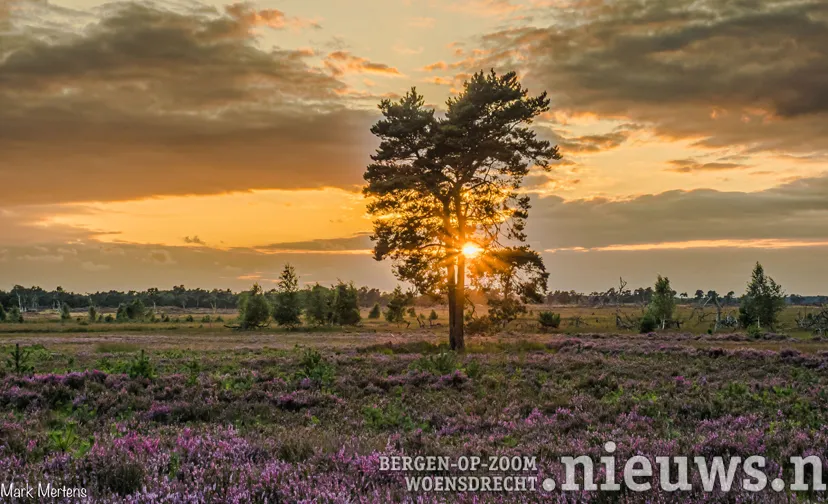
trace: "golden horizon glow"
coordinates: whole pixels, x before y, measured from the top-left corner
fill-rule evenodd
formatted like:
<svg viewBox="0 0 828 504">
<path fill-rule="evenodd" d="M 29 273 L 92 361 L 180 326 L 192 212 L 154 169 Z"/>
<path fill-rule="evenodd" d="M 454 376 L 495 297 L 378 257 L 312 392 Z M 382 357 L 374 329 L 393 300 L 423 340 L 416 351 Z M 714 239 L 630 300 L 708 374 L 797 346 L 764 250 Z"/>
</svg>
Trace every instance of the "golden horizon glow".
<svg viewBox="0 0 828 504">
<path fill-rule="evenodd" d="M 828 246 L 828 240 L 810 240 L 764 239 L 748 239 L 742 240 L 726 239 L 718 240 L 696 240 L 650 243 L 632 244 L 619 244 L 596 247 L 568 247 L 543 250 L 548 253 L 565 252 L 639 251 L 660 250 L 679 250 L 709 248 L 733 248 L 744 249 L 749 248 L 772 249 L 780 249 L 810 247 L 821 247 Z"/>
<path fill-rule="evenodd" d="M 462 246 L 461 252 L 466 258 L 472 259 L 480 255 L 484 250 L 476 244 L 471 242 L 468 242 Z"/>
</svg>

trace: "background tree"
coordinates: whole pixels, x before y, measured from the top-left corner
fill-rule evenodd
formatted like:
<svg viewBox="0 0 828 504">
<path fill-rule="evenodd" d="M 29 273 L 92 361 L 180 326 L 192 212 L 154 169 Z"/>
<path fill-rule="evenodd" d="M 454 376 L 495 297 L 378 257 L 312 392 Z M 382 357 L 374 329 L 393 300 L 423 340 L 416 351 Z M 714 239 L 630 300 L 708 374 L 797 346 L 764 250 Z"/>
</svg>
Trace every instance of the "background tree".
<svg viewBox="0 0 828 504">
<path fill-rule="evenodd" d="M 381 308 L 378 302 L 373 305 L 373 306 L 368 315 L 368 319 L 379 319 L 381 315 Z"/>
<path fill-rule="evenodd" d="M 332 320 L 335 325 L 357 325 L 361 320 L 361 318 L 358 301 L 358 293 L 353 283 L 345 283 L 340 280 L 334 289 L 333 299 L 331 304 Z"/>
<path fill-rule="evenodd" d="M 270 303 L 265 296 L 260 286 L 257 282 L 249 291 L 242 294 L 239 301 L 238 329 L 245 330 L 251 330 L 259 328 L 266 327 L 271 316 L 272 308 Z"/>
<path fill-rule="evenodd" d="M 23 315 L 21 311 L 18 306 L 12 306 L 7 315 L 7 321 L 11 323 L 23 323 L 24 321 Z"/>
<path fill-rule="evenodd" d="M 404 322 L 405 311 L 407 306 L 409 303 L 409 297 L 404 294 L 400 286 L 398 284 L 392 293 L 385 312 L 385 319 L 390 323 L 400 324 Z"/>
<path fill-rule="evenodd" d="M 471 264 L 470 271 L 473 284 L 479 288 L 488 296 L 489 316 L 494 323 L 504 325 L 515 319 L 522 313 L 526 313 L 525 303 L 542 303 L 547 286 L 548 275 L 540 255 L 526 246 L 503 248 L 489 251 Z"/>
<path fill-rule="evenodd" d="M 7 314 L 5 309 L 2 304 L 1 302 L 0 305 L 0 323 L 3 322 L 5 322 L 7 319 Z"/>
<path fill-rule="evenodd" d="M 317 283 L 311 288 L 310 286 L 305 293 L 305 312 L 306 316 L 311 323 L 318 325 L 324 325 L 332 323 L 332 315 L 331 306 L 332 296 L 330 290 Z"/>
<path fill-rule="evenodd" d="M 71 319 L 71 313 L 69 307 L 69 305 L 63 302 L 60 306 L 60 316 L 61 322 L 64 322 Z"/>
<path fill-rule="evenodd" d="M 746 291 L 742 298 L 739 309 L 739 322 L 745 329 L 755 324 L 759 330 L 764 326 L 773 329 L 778 321 L 778 315 L 785 307 L 785 296 L 780 285 L 775 282 L 772 278 L 765 275 L 763 266 L 757 262 L 753 270 L 751 280 L 748 284 Z"/>
<path fill-rule="evenodd" d="M 437 118 L 434 110 L 425 108 L 423 97 L 413 89 L 397 102 L 383 100 L 379 106 L 383 116 L 370 130 L 382 141 L 364 175 L 367 184 L 363 192 L 369 199 L 368 211 L 374 218 L 375 260 L 393 259 L 395 276 L 413 284 L 421 293 L 446 295 L 449 311 L 449 336 L 451 349 L 464 349 L 464 317 L 467 246 L 471 243 L 484 252 L 504 248 L 502 240 L 513 243 L 525 241 L 524 229 L 530 205 L 528 196 L 519 194 L 518 190 L 532 165 L 548 170 L 550 161 L 561 157 L 558 150 L 527 127 L 535 117 L 549 109 L 549 101 L 545 93 L 531 98 L 513 71 L 499 76 L 493 71 L 489 74 L 479 72 L 467 81 L 460 95 L 448 100 L 445 117 Z"/>
<path fill-rule="evenodd" d="M 273 315 L 274 320 L 281 326 L 294 327 L 301 324 L 301 316 L 302 310 L 298 280 L 295 270 L 291 265 L 286 264 L 279 278 Z"/>
<path fill-rule="evenodd" d="M 658 275 L 653 294 L 648 310 L 650 314 L 660 325 L 662 329 L 665 329 L 667 322 L 672 319 L 675 308 L 675 292 L 671 289 L 669 279 Z"/>
<path fill-rule="evenodd" d="M 96 308 L 94 306 L 90 306 L 88 310 L 88 322 L 90 323 L 94 323 L 97 321 L 98 315 Z"/>
</svg>

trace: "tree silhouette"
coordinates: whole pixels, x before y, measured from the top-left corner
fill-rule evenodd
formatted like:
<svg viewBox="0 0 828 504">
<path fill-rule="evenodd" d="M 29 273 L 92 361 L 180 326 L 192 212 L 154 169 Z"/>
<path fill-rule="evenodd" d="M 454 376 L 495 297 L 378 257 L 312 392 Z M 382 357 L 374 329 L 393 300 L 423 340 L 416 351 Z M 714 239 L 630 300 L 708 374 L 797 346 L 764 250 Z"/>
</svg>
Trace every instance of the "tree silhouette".
<svg viewBox="0 0 828 504">
<path fill-rule="evenodd" d="M 413 89 L 398 101 L 383 100 L 379 106 L 384 117 L 370 129 L 382 141 L 364 175 L 367 182 L 364 193 L 369 199 L 368 211 L 374 218 L 375 260 L 392 259 L 396 277 L 411 282 L 422 294 L 444 294 L 448 299 L 450 344 L 452 349 L 464 349 L 463 312 L 465 303 L 466 259 L 472 249 L 478 257 L 526 240 L 524 230 L 529 208 L 529 198 L 517 191 L 533 165 L 548 170 L 550 161 L 561 157 L 556 146 L 538 138 L 527 126 L 537 116 L 550 108 L 546 93 L 532 98 L 520 84 L 514 71 L 498 76 L 493 70 L 490 74 L 478 73 L 465 83 L 462 93 L 448 100 L 445 117 L 435 117 L 435 111 L 425 107 L 423 97 Z"/>
</svg>

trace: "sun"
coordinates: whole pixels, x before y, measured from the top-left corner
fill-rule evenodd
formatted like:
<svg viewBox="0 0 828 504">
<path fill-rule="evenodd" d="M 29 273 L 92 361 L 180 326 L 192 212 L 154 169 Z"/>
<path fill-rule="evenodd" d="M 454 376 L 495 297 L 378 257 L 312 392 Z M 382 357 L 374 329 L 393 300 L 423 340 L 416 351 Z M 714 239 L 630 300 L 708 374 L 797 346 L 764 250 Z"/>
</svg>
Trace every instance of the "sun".
<svg viewBox="0 0 828 504">
<path fill-rule="evenodd" d="M 468 258 L 472 258 L 476 257 L 482 253 L 482 248 L 475 244 L 470 242 L 463 245 L 461 251 L 464 256 Z"/>
</svg>

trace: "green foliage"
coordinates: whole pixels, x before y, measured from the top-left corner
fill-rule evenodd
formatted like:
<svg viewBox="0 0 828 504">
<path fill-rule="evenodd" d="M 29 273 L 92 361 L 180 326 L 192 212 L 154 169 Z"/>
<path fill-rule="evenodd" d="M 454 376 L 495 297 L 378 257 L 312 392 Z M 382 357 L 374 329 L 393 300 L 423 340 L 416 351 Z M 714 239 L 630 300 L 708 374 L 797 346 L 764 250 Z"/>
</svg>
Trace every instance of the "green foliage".
<svg viewBox="0 0 828 504">
<path fill-rule="evenodd" d="M 280 276 L 274 306 L 273 317 L 277 324 L 281 326 L 293 327 L 301 325 L 301 318 L 302 310 L 298 280 L 295 270 L 291 265 L 286 264 Z"/>
<path fill-rule="evenodd" d="M 510 297 L 499 299 L 491 299 L 487 302 L 489 306 L 488 317 L 492 324 L 500 326 L 505 326 L 510 322 L 517 319 L 520 314 L 525 314 L 527 310 L 524 304 L 517 299 Z"/>
<path fill-rule="evenodd" d="M 30 349 L 25 348 L 21 348 L 20 344 L 16 342 L 14 349 L 9 352 L 6 363 L 8 369 L 15 374 L 20 375 L 29 374 L 33 372 L 34 368 L 30 363 Z"/>
<path fill-rule="evenodd" d="M 317 351 L 313 349 L 306 349 L 303 353 L 300 362 L 300 369 L 296 376 L 298 379 L 307 378 L 315 382 L 323 388 L 327 389 L 331 387 L 335 378 L 335 374 L 334 367 Z"/>
<path fill-rule="evenodd" d="M 204 315 L 201 320 L 202 323 L 210 323 L 213 321 L 211 316 L 208 314 L 209 315 Z"/>
<path fill-rule="evenodd" d="M 368 316 L 369 319 L 379 319 L 381 315 L 381 308 L 379 304 L 380 303 L 375 303 L 369 313 Z"/>
<path fill-rule="evenodd" d="M 560 326 L 561 318 L 560 314 L 549 311 L 541 311 L 538 315 L 538 322 L 542 329 L 555 329 Z"/>
<path fill-rule="evenodd" d="M 332 322 L 337 325 L 356 325 L 360 322 L 361 318 L 358 301 L 358 293 L 353 283 L 345 283 L 340 281 L 334 288 L 334 294 L 332 302 Z"/>
<path fill-rule="evenodd" d="M 0 322 L 5 322 L 7 319 L 7 314 L 4 307 L 3 306 L 1 302 L 0 304 Z"/>
<path fill-rule="evenodd" d="M 398 285 L 391 294 L 391 297 L 386 308 L 385 315 L 386 322 L 399 324 L 404 321 L 405 311 L 406 307 L 409 303 L 410 297 L 403 293 L 401 287 Z"/>
<path fill-rule="evenodd" d="M 133 358 L 130 362 L 127 368 L 127 373 L 130 378 L 139 378 L 152 379 L 155 375 L 155 370 L 150 360 L 146 355 L 142 348 L 139 355 Z"/>
<path fill-rule="evenodd" d="M 89 323 L 94 323 L 98 320 L 99 316 L 95 307 L 94 306 L 90 306 L 88 311 L 88 315 L 87 318 Z"/>
<path fill-rule="evenodd" d="M 107 314 L 105 318 L 104 317 L 104 322 L 109 323 L 113 322 L 116 319 L 111 315 L 113 314 Z"/>
<path fill-rule="evenodd" d="M 428 320 L 433 321 L 435 321 L 439 319 L 439 317 L 437 313 L 434 309 L 432 309 L 429 315 Z"/>
<path fill-rule="evenodd" d="M 739 321 L 744 329 L 756 324 L 759 328 L 764 327 L 773 328 L 778 322 L 779 313 L 783 310 L 785 303 L 784 294 L 780 285 L 775 282 L 772 278 L 765 275 L 762 265 L 757 262 L 752 273 L 752 277 L 742 298 L 739 310 Z"/>
<path fill-rule="evenodd" d="M 187 384 L 192 386 L 196 384 L 202 371 L 202 368 L 200 364 L 197 360 L 192 360 L 185 364 L 187 372 Z"/>
<path fill-rule="evenodd" d="M 373 217 L 374 258 L 394 260 L 394 273 L 399 279 L 411 282 L 421 293 L 449 293 L 450 339 L 452 346 L 463 347 L 462 322 L 453 320 L 460 315 L 466 286 L 464 276 L 455 274 L 458 268 L 465 269 L 465 257 L 457 250 L 467 241 L 473 241 L 485 248 L 500 237 L 516 242 L 526 241 L 524 230 L 530 204 L 529 197 L 518 191 L 531 166 L 548 168 L 551 160 L 561 158 L 557 148 L 528 128 L 533 119 L 548 109 L 550 102 L 545 93 L 535 97 L 529 95 L 513 71 L 499 76 L 493 71 L 488 74 L 480 71 L 470 78 L 459 95 L 448 100 L 446 113 L 436 117 L 435 110 L 426 108 L 424 98 L 413 89 L 398 101 L 384 100 L 379 104 L 383 117 L 370 130 L 381 141 L 364 175 L 367 184 L 363 193 L 371 199 L 367 210 Z"/>
<path fill-rule="evenodd" d="M 60 309 L 60 316 L 61 322 L 63 322 L 71 319 L 71 314 L 70 309 L 68 304 L 64 303 L 62 303 Z"/>
<path fill-rule="evenodd" d="M 363 408 L 363 415 L 366 425 L 371 428 L 379 430 L 388 429 L 401 429 L 405 431 L 410 431 L 418 428 L 423 428 L 429 426 L 426 424 L 418 425 L 405 411 L 404 407 L 397 400 L 383 407 L 375 406 L 367 406 Z"/>
<path fill-rule="evenodd" d="M 668 322 L 672 319 L 675 308 L 675 292 L 671 289 L 669 279 L 658 275 L 653 294 L 650 304 L 648 308 L 648 312 L 660 325 L 663 330 Z"/>
<path fill-rule="evenodd" d="M 20 310 L 17 306 L 12 306 L 8 313 L 6 318 L 7 322 L 14 323 L 23 323 L 24 321 L 23 315 Z"/>
<path fill-rule="evenodd" d="M 413 368 L 439 375 L 445 375 L 459 369 L 459 363 L 456 352 L 451 351 L 446 351 L 436 354 L 423 356 L 412 364 Z"/>
<path fill-rule="evenodd" d="M 643 334 L 655 331 L 658 326 L 658 323 L 654 316 L 649 312 L 646 312 L 639 322 L 639 332 Z"/>
<path fill-rule="evenodd" d="M 758 324 L 752 324 L 747 327 L 746 331 L 749 337 L 753 339 L 758 339 L 762 337 L 763 333 Z"/>
<path fill-rule="evenodd" d="M 73 422 L 66 422 L 61 429 L 53 430 L 48 433 L 49 445 L 51 450 L 63 453 L 72 453 L 77 457 L 82 457 L 92 446 L 91 441 L 80 438 L 76 433 L 76 424 Z"/>
<path fill-rule="evenodd" d="M 307 317 L 310 322 L 317 325 L 323 325 L 330 324 L 332 320 L 331 302 L 333 297 L 331 291 L 325 287 L 317 283 L 312 287 L 307 289 L 305 293 L 306 302 L 305 311 Z"/>
<path fill-rule="evenodd" d="M 192 314 L 188 314 L 185 318 L 184 321 L 190 323 L 194 322 L 195 320 Z"/>
<path fill-rule="evenodd" d="M 272 312 L 272 306 L 265 296 L 260 286 L 257 282 L 250 290 L 242 294 L 239 303 L 239 314 L 238 319 L 239 325 L 239 329 L 246 330 L 251 330 L 267 326 L 269 320 Z"/>
<path fill-rule="evenodd" d="M 471 334 L 484 334 L 492 332 L 496 329 L 496 327 L 489 315 L 474 316 L 470 314 L 466 314 L 464 321 L 466 330 Z"/>
<path fill-rule="evenodd" d="M 116 314 L 115 320 L 120 322 L 135 321 L 143 321 L 147 314 L 147 311 L 143 303 L 139 298 L 129 303 L 120 305 Z"/>
</svg>

